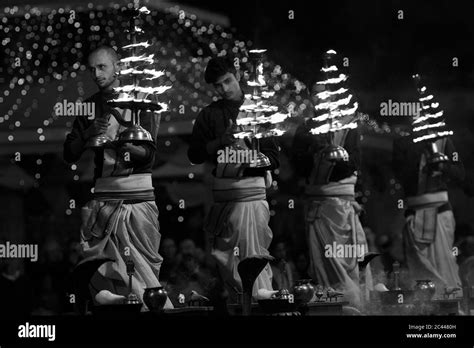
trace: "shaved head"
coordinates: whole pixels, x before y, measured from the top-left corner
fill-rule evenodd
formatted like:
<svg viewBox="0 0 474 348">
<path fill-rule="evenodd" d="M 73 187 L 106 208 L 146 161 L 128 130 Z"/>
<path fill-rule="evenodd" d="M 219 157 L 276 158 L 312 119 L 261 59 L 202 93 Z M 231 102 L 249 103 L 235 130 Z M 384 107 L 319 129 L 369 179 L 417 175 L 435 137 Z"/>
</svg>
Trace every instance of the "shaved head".
<svg viewBox="0 0 474 348">
<path fill-rule="evenodd" d="M 90 53 L 88 60 L 88 65 L 94 81 L 101 90 L 110 90 L 118 85 L 117 74 L 119 70 L 118 64 L 119 58 L 115 50 L 109 46 L 100 46 Z"/>
<path fill-rule="evenodd" d="M 111 47 L 106 45 L 104 45 L 97 48 L 90 53 L 89 58 L 94 55 L 101 54 L 105 54 L 109 56 L 114 63 L 118 61 L 119 59 L 117 52 Z"/>
</svg>

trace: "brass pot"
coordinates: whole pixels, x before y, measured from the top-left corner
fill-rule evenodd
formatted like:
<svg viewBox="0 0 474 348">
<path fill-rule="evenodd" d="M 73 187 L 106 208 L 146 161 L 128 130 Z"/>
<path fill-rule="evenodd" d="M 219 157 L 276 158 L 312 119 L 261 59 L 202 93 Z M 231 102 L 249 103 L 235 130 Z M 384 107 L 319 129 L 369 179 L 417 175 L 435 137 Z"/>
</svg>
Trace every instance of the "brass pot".
<svg viewBox="0 0 474 348">
<path fill-rule="evenodd" d="M 146 288 L 143 296 L 143 300 L 147 306 L 151 311 L 160 311 L 163 309 L 167 299 L 167 294 L 166 290 L 162 287 L 156 287 L 152 288 Z"/>
<path fill-rule="evenodd" d="M 421 302 L 425 302 L 430 301 L 433 297 L 436 291 L 436 287 L 434 283 L 430 280 L 416 280 L 416 283 L 414 287 L 415 295 L 415 299 Z"/>
<path fill-rule="evenodd" d="M 295 285 L 293 288 L 293 292 L 295 300 L 300 301 L 304 304 L 308 303 L 313 297 L 315 293 L 315 289 L 310 282 L 311 282 L 311 279 L 305 279 L 301 280 L 296 280 Z"/>
</svg>

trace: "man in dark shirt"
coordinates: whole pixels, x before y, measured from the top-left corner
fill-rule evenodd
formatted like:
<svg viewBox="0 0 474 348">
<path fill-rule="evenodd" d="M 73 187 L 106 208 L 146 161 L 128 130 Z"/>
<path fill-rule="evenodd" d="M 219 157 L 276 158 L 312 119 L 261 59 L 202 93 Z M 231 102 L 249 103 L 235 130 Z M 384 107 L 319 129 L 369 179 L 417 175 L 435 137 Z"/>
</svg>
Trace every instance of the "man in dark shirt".
<svg viewBox="0 0 474 348">
<path fill-rule="evenodd" d="M 232 149 L 249 149 L 246 142 L 235 138 L 233 134 L 236 130 L 240 107 L 244 102 L 244 94 L 237 78 L 235 68 L 231 62 L 222 57 L 210 59 L 206 69 L 205 76 L 206 82 L 214 86 L 221 99 L 210 104 L 200 112 L 194 124 L 188 156 L 192 163 L 199 164 L 209 161 L 216 166 L 213 171 L 213 188 L 214 203 L 207 217 L 204 228 L 211 238 L 212 255 L 216 258 L 222 280 L 229 294 L 228 303 L 238 302 L 238 296 L 242 291 L 242 285 L 237 269 L 238 262 L 246 257 L 257 255 L 269 255 L 268 248 L 272 239 L 272 232 L 268 225 L 270 215 L 268 203 L 266 199 L 266 189 L 271 183 L 270 171 L 279 166 L 278 155 L 279 149 L 273 138 L 260 139 L 260 152 L 268 158 L 270 164 L 266 167 L 257 167 L 249 163 L 233 163 L 220 161 L 218 155 L 227 148 Z M 272 290 L 271 269 L 269 265 L 257 277 L 252 294 L 256 296 L 258 289 Z"/>
<path fill-rule="evenodd" d="M 116 143 L 120 133 L 126 128 L 110 115 L 119 111 L 126 122 L 131 119 L 129 110 L 114 110 L 105 102 L 118 96 L 113 89 L 121 84 L 117 78 L 118 68 L 118 56 L 111 47 L 103 46 L 98 48 L 89 55 L 88 62 L 94 81 L 100 90 L 87 100 L 95 105 L 95 120 L 77 116 L 64 144 L 64 160 L 69 163 L 79 160 L 93 136 L 105 135 L 109 141 L 103 146 L 93 149 L 95 153 L 94 198 L 82 208 L 81 242 L 85 258 L 110 257 L 116 262 L 103 264 L 92 279 L 91 284 L 97 302 L 103 304 L 109 302 L 105 290 L 124 296 L 128 294 L 128 278 L 125 261 L 132 260 L 135 265 L 135 272 L 132 291 L 142 299 L 145 288 L 161 286 L 158 280 L 162 259 L 158 252 L 160 239 L 158 215 L 151 175 L 156 149 L 156 139 L 160 118 L 155 114 L 143 115 L 141 125 L 151 133 L 153 142 L 135 144 L 131 143 Z M 171 303 L 168 299 L 166 306 L 171 307 Z"/>
<path fill-rule="evenodd" d="M 406 222 L 403 232 L 403 241 L 405 260 L 410 279 L 406 280 L 414 285 L 416 280 L 430 279 L 435 283 L 437 296 L 443 295 L 445 287 L 456 287 L 461 284 L 458 267 L 453 251 L 455 224 L 454 216 L 448 198 L 448 182 L 452 181 L 460 184 L 464 178 L 464 167 L 450 138 L 436 140 L 437 148 L 449 158 L 449 162 L 434 164 L 430 164 L 429 144 L 413 143 L 413 136 L 408 136 L 395 140 L 393 150 L 393 170 L 404 189 L 406 208 L 405 214 Z"/>
<path fill-rule="evenodd" d="M 328 133 L 313 135 L 309 132 L 314 125 L 311 119 L 298 127 L 295 133 L 292 149 L 295 164 L 298 174 L 305 179 L 304 195 L 306 200 L 305 209 L 307 235 L 310 259 L 309 274 L 317 284 L 327 287 L 331 287 L 343 291 L 346 300 L 355 306 L 361 308 L 368 295 L 368 290 L 372 290 L 372 279 L 370 267 L 366 267 L 364 276 L 359 274 L 358 263 L 362 256 L 369 251 L 366 237 L 358 216 L 362 209 L 355 199 L 355 191 L 360 163 L 360 132 L 358 128 L 338 130 L 332 134 Z M 348 157 L 335 161 L 329 160 L 325 154 L 325 149 L 331 144 L 341 146 L 347 151 Z M 365 279 L 365 293 L 361 292 L 359 276 Z M 316 97 L 313 104 L 317 105 L 319 101 Z M 348 121 L 353 122 L 354 116 Z"/>
</svg>

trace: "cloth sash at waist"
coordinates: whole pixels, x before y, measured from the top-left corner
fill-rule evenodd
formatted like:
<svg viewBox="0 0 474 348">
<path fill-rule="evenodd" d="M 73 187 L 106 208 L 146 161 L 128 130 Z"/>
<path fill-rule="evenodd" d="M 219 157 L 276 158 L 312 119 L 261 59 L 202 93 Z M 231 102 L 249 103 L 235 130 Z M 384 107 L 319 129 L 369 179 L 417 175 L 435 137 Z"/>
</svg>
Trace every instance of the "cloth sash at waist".
<svg viewBox="0 0 474 348">
<path fill-rule="evenodd" d="M 218 203 L 225 202 L 245 202 L 262 200 L 266 200 L 266 194 L 265 181 L 263 177 L 246 177 L 238 179 L 228 178 L 214 178 L 212 191 L 213 191 L 214 202 Z"/>
<path fill-rule="evenodd" d="M 154 193 L 154 189 L 152 185 L 152 180 L 151 173 L 146 173 L 142 174 L 134 174 L 127 176 L 99 178 L 96 181 L 94 189 L 94 198 L 100 200 L 138 200 L 147 201 L 155 199 Z"/>
<path fill-rule="evenodd" d="M 321 200 L 330 197 L 335 197 L 350 200 L 354 200 L 355 194 L 355 184 L 357 180 L 357 176 L 352 176 L 341 180 L 337 182 L 331 182 L 325 185 L 307 185 L 304 192 L 306 196 L 311 199 L 316 200 Z"/>
<path fill-rule="evenodd" d="M 428 193 L 420 195 L 408 197 L 407 196 L 406 201 L 408 209 L 415 210 L 425 209 L 439 207 L 445 205 L 448 201 L 448 191 L 439 191 L 441 192 Z"/>
</svg>

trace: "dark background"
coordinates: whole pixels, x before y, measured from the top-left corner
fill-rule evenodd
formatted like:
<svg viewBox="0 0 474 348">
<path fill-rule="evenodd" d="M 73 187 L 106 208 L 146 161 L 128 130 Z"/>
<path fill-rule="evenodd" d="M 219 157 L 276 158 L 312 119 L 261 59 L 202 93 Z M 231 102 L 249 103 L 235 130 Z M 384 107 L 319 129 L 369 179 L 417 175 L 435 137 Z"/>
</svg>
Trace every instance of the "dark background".
<svg viewBox="0 0 474 348">
<path fill-rule="evenodd" d="M 188 13 L 196 12 L 200 25 L 218 23 L 234 36 L 227 40 L 214 35 L 196 37 L 180 25 L 176 27 L 176 16 L 168 10 L 172 5 L 160 1 L 145 29 L 167 53 L 159 52 L 162 66 L 175 78 L 169 97 L 171 112 L 163 117 L 153 175 L 160 215 L 162 238 L 172 238 L 177 244 L 190 237 L 202 250 L 207 248 L 202 229 L 203 220 L 210 203 L 209 179 L 203 166 L 190 166 L 186 153 L 192 122 L 200 108 L 210 102 L 213 91 L 204 83 L 202 73 L 209 54 L 209 44 L 215 42 L 220 49 L 227 43 L 231 48 L 234 38 L 247 42 L 247 47 L 267 48 L 268 72 L 277 64 L 291 76 L 291 81 L 300 80 L 308 87 L 320 78 L 321 55 L 329 49 L 335 49 L 341 57 L 349 57 L 349 86 L 360 102 L 360 108 L 381 126 L 387 124 L 383 131 L 365 127 L 362 145 L 363 163 L 359 197 L 367 209 L 362 221 L 373 241 L 371 246 L 380 248 L 383 240 L 391 246 L 385 251 L 394 259 L 401 259 L 400 241 L 403 213 L 396 206 L 397 199 L 403 197 L 403 190 L 396 187 L 391 166 L 392 141 L 401 134 L 396 130 L 408 125 L 408 117 L 380 117 L 380 103 L 391 99 L 395 101 L 415 101 L 416 96 L 411 74 L 422 73 L 428 87 L 445 111 L 446 121 L 455 134 L 452 138 L 466 169 L 465 182 L 450 187 L 450 196 L 457 222 L 456 243 L 464 248 L 459 263 L 471 255 L 474 235 L 474 184 L 474 104 L 472 96 L 474 91 L 473 6 L 467 1 L 330 1 L 311 4 L 307 1 L 277 2 L 257 1 L 180 1 L 179 5 Z M 25 64 L 23 73 L 12 67 L 13 58 L 22 55 L 18 47 L 31 48 L 34 41 L 25 39 L 25 26 L 20 25 L 19 15 L 5 12 L 4 8 L 17 6 L 19 11 L 29 11 L 34 5 L 44 9 L 40 19 L 62 6 L 74 8 L 85 32 L 77 37 L 83 46 L 74 53 L 55 48 L 44 54 L 26 95 L 19 104 L 20 88 L 16 80 L 9 96 L 0 93 L 0 117 L 11 116 L 0 123 L 0 237 L 18 243 L 38 243 L 41 251 L 38 263 L 20 262 L 8 263 L 9 272 L 19 269 L 31 285 L 27 289 L 35 294 L 26 310 L 36 309 L 40 313 L 63 312 L 68 273 L 80 257 L 79 245 L 80 207 L 91 198 L 92 177 L 91 154 L 85 155 L 74 170 L 62 160 L 62 143 L 71 126 L 71 120 L 59 119 L 45 130 L 46 141 L 39 143 L 37 130 L 50 115 L 56 98 L 75 100 L 80 88 L 86 98 L 97 90 L 86 71 L 77 71 L 77 78 L 66 76 L 59 81 L 52 78 L 54 72 L 71 71 L 72 61 L 85 64 L 87 55 L 96 45 L 90 26 L 100 24 L 97 14 L 102 11 L 113 24 L 98 32 L 103 39 L 113 27 L 117 46 L 123 41 L 123 19 L 110 11 L 106 1 L 92 1 L 92 10 L 82 1 L 7 1 L 0 3 L 0 22 L 6 16 L 8 25 L 22 27 L 18 32 L 0 30 L 0 40 L 12 39 L 0 52 L 0 92 L 7 91 L 13 78 L 31 73 L 32 62 Z M 303 208 L 298 181 L 291 163 L 292 132 L 280 139 L 282 167 L 274 177 L 279 185 L 267 193 L 272 212 L 271 226 L 276 240 L 286 242 L 292 260 L 305 252 Z M 288 87 L 289 99 L 309 100 L 307 90 L 295 95 L 291 82 Z M 65 46 L 69 28 L 54 32 Z M 52 35 L 38 29 L 41 46 Z M 185 105 L 187 112 L 183 116 L 176 114 L 179 105 Z M 76 208 L 67 213 L 70 199 L 76 199 Z M 19 150 L 23 161 L 16 162 L 13 155 Z M 179 199 L 186 199 L 186 209 L 179 208 Z M 288 209 L 289 198 L 296 202 L 295 209 Z M 459 66 L 453 67 L 453 57 L 458 57 Z M 56 14 L 52 20 L 55 25 L 61 18 Z M 288 19 L 289 11 L 294 11 L 294 19 Z M 21 127 L 14 126 L 15 120 L 21 120 Z M 64 85 L 64 90 L 59 94 L 58 85 Z M 122 7 L 128 1 L 115 1 Z M 46 79 L 44 84 L 38 82 L 39 77 Z M 6 139 L 13 134 L 15 141 Z M 404 18 L 398 19 L 400 9 Z"/>
</svg>

